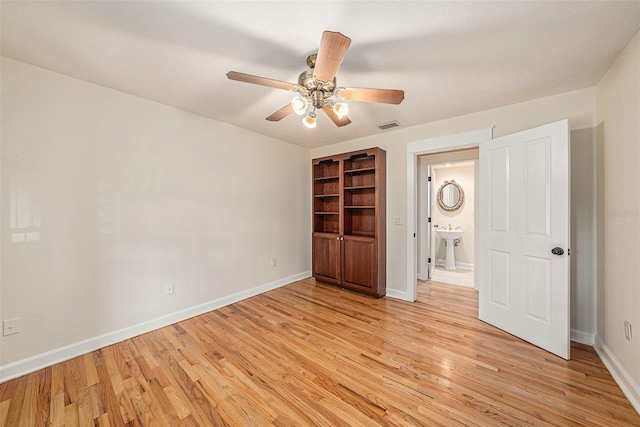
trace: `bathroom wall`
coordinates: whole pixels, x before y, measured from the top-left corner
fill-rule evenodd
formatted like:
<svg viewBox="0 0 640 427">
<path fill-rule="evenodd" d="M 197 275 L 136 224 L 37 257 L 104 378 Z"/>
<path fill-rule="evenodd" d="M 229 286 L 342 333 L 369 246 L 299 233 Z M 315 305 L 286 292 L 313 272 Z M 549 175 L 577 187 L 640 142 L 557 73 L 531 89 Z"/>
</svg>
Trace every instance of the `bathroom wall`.
<svg viewBox="0 0 640 427">
<path fill-rule="evenodd" d="M 418 243 L 417 248 L 417 267 L 418 279 L 423 280 L 427 280 L 427 268 L 428 258 L 432 256 L 427 249 L 427 237 L 426 230 L 432 226 L 428 222 L 427 210 L 428 196 L 427 189 L 428 167 L 439 164 L 467 161 L 476 161 L 479 157 L 479 149 L 477 147 L 469 149 L 455 150 L 418 156 L 419 166 L 417 184 L 418 213 L 417 232 Z"/>
<path fill-rule="evenodd" d="M 474 170 L 473 163 L 467 162 L 459 164 L 452 164 L 448 166 L 440 165 L 433 167 L 432 181 L 435 192 L 432 210 L 432 225 L 448 228 L 450 223 L 454 229 L 460 227 L 463 231 L 463 235 L 459 244 L 454 250 L 455 254 L 456 266 L 473 269 L 474 259 L 474 236 L 475 232 L 474 225 L 475 212 L 474 207 Z M 453 180 L 462 187 L 464 194 L 464 201 L 460 209 L 453 211 L 446 211 L 437 204 L 437 192 L 444 182 Z M 444 265 L 446 257 L 446 242 L 435 233 L 435 259 L 436 265 Z"/>
</svg>

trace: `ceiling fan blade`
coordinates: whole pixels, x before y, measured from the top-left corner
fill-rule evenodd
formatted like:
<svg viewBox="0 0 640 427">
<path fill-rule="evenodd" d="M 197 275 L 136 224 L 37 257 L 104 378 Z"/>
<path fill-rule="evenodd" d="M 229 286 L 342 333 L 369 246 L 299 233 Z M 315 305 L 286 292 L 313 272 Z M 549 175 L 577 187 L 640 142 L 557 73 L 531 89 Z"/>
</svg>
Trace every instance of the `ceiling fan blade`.
<svg viewBox="0 0 640 427">
<path fill-rule="evenodd" d="M 339 91 L 339 96 L 343 97 L 344 99 L 356 101 L 371 102 L 393 104 L 400 104 L 404 98 L 404 90 L 373 89 L 365 88 L 346 88 Z"/>
<path fill-rule="evenodd" d="M 229 79 L 232 80 L 254 84 L 259 85 L 275 88 L 292 91 L 294 91 L 296 85 L 292 83 L 252 75 L 238 72 L 234 71 L 231 71 L 226 74 Z"/>
<path fill-rule="evenodd" d="M 344 118 L 339 118 L 333 110 L 331 106 L 329 105 L 325 105 L 322 109 L 327 116 L 334 122 L 336 126 L 340 127 L 345 126 L 351 123 L 351 120 L 346 116 L 342 117 Z"/>
<path fill-rule="evenodd" d="M 286 105 L 285 106 L 266 118 L 266 120 L 271 121 L 278 121 L 282 119 L 292 113 L 293 113 L 293 109 L 291 104 L 290 103 Z"/>
<path fill-rule="evenodd" d="M 322 37 L 317 55 L 314 71 L 314 75 L 318 80 L 326 82 L 333 80 L 342 62 L 351 43 L 351 39 L 338 32 L 324 31 Z"/>
</svg>

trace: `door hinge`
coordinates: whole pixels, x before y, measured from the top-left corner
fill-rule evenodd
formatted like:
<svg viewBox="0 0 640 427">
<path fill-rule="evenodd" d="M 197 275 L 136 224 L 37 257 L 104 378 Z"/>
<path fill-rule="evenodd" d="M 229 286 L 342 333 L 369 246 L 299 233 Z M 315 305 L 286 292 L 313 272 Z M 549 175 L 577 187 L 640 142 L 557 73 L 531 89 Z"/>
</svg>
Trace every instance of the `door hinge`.
<svg viewBox="0 0 640 427">
<path fill-rule="evenodd" d="M 432 258 L 428 257 L 427 262 L 430 263 L 431 263 L 431 259 Z"/>
<path fill-rule="evenodd" d="M 430 216 L 428 219 L 428 223 L 431 223 L 432 222 L 432 218 Z"/>
<path fill-rule="evenodd" d="M 416 233 L 413 233 L 413 237 L 415 238 L 416 237 Z"/>
<path fill-rule="evenodd" d="M 428 182 L 431 182 L 432 180 L 431 176 L 428 176 L 427 179 Z"/>
</svg>

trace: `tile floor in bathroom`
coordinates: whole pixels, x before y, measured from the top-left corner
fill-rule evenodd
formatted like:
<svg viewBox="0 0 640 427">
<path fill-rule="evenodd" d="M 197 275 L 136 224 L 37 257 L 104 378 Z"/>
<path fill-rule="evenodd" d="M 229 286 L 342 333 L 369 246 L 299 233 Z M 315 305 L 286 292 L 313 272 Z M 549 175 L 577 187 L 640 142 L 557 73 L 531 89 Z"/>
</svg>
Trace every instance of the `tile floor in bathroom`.
<svg viewBox="0 0 640 427">
<path fill-rule="evenodd" d="M 470 270 L 457 268 L 456 270 L 447 270 L 441 266 L 436 266 L 434 271 L 433 271 L 431 280 L 433 281 L 450 284 L 468 287 L 473 287 L 474 279 L 474 271 Z"/>
</svg>

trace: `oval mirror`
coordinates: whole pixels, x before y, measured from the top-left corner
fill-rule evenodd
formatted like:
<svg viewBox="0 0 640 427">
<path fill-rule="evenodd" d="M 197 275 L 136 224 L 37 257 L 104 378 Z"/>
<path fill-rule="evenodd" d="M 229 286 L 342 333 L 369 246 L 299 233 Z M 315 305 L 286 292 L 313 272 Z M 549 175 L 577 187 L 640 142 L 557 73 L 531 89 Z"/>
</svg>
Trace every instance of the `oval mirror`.
<svg viewBox="0 0 640 427">
<path fill-rule="evenodd" d="M 464 193 L 460 185 L 453 180 L 449 181 L 445 181 L 438 190 L 437 197 L 438 203 L 441 208 L 446 211 L 454 211 L 460 208 L 464 201 Z"/>
</svg>

